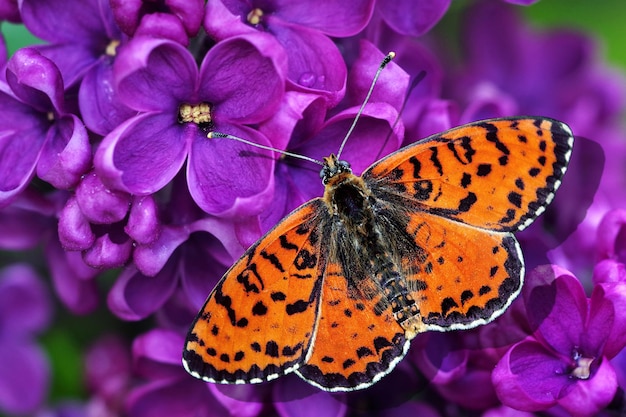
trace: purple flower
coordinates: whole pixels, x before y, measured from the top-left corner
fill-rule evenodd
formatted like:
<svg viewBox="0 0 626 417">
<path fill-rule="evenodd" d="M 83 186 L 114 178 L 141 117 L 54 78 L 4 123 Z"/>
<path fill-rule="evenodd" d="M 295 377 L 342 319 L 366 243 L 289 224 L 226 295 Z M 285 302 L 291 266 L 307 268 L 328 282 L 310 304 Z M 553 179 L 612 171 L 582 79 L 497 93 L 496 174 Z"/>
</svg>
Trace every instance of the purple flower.
<svg viewBox="0 0 626 417">
<path fill-rule="evenodd" d="M 184 45 L 188 44 L 188 38 L 196 35 L 202 23 L 204 3 L 202 0 L 184 1 L 169 0 L 158 2 L 138 0 L 111 0 L 110 6 L 116 21 L 127 36 L 140 36 L 149 33 L 156 37 L 162 37 L 176 41 Z"/>
<path fill-rule="evenodd" d="M 555 267 L 546 267 L 533 271 L 531 280 L 544 281 L 525 289 L 525 302 L 529 322 L 534 331 L 529 337 L 511 347 L 497 365 L 492 377 L 498 396 L 505 405 L 525 411 L 545 410 L 558 404 L 570 413 L 577 416 L 592 416 L 612 400 L 617 388 L 616 374 L 609 359 L 625 346 L 621 339 L 610 335 L 623 333 L 623 329 L 616 326 L 614 303 L 606 297 L 602 287 L 596 286 L 590 299 L 587 298 L 579 281 L 567 272 Z M 622 293 L 622 298 L 626 301 L 626 293 Z"/>
<path fill-rule="evenodd" d="M 171 41 L 148 38 L 135 38 L 120 54 L 115 63 L 116 84 L 121 101 L 137 112 L 137 116 L 126 121 L 104 138 L 96 153 L 95 162 L 96 172 L 109 187 L 137 195 L 148 195 L 160 190 L 171 181 L 187 160 L 187 180 L 191 194 L 200 207 L 208 213 L 224 215 L 253 215 L 259 213 L 271 196 L 272 188 L 270 172 L 273 168 L 273 159 L 260 157 L 241 157 L 242 152 L 250 152 L 250 147 L 238 142 L 221 139 L 209 140 L 206 136 L 207 129 L 233 134 L 269 146 L 264 136 L 246 125 L 258 123 L 269 117 L 278 107 L 284 89 L 282 74 L 284 63 L 283 55 L 270 38 L 261 33 L 231 38 L 215 45 L 206 56 L 199 71 L 193 57 L 186 49 Z"/>
<path fill-rule="evenodd" d="M 54 199 L 43 196 L 31 188 L 28 188 L 21 193 L 7 206 L 0 209 L 0 243 L 0 248 L 14 251 L 30 249 L 41 243 L 42 239 L 51 233 L 56 226 L 54 217 L 56 212 Z"/>
<path fill-rule="evenodd" d="M 346 67 L 340 52 L 328 36 L 345 37 L 354 35 L 364 28 L 371 17 L 374 5 L 374 0 L 360 0 L 351 2 L 331 1 L 320 4 L 314 1 L 286 2 L 275 2 L 259 1 L 249 2 L 238 0 L 217 0 L 208 2 L 204 23 L 204 27 L 210 36 L 218 40 L 226 39 L 232 36 L 258 31 L 266 32 L 274 36 L 283 47 L 288 57 L 288 78 L 290 86 L 300 91 L 321 95 L 326 99 L 329 107 L 336 105 L 343 97 L 346 78 Z"/>
<path fill-rule="evenodd" d="M 136 338 L 132 346 L 134 368 L 138 376 L 146 380 L 145 384 L 132 390 L 127 398 L 126 405 L 127 414 L 136 417 L 159 417 L 195 416 L 204 417 L 229 414 L 228 410 L 235 411 L 238 416 L 253 417 L 259 414 L 263 406 L 257 393 L 264 391 L 250 386 L 218 386 L 190 378 L 182 368 L 180 361 L 180 349 L 184 342 L 183 337 L 172 331 L 156 329 Z"/>
<path fill-rule="evenodd" d="M 54 63 L 32 48 L 23 48 L 16 52 L 8 63 L 6 76 L 7 84 L 0 84 L 0 207 L 5 206 L 26 187 L 35 174 L 57 188 L 66 189 L 75 185 L 91 163 L 91 151 L 86 130 L 80 119 L 66 109 L 63 84 L 60 74 Z"/>
<path fill-rule="evenodd" d="M 116 55 L 125 39 L 115 22 L 107 0 L 81 0 L 68 2 L 59 0 L 44 1 L 34 0 L 26 0 L 20 5 L 25 25 L 35 34 L 51 44 L 36 46 L 37 50 L 57 64 L 62 75 L 66 87 L 71 87 L 79 84 L 78 101 L 83 121 L 88 128 L 94 132 L 104 135 L 134 113 L 118 100 L 112 84 L 112 66 Z"/>
<path fill-rule="evenodd" d="M 50 370 L 47 359 L 35 340 L 35 336 L 47 327 L 50 321 L 52 309 L 47 290 L 35 272 L 28 265 L 16 264 L 0 270 L 0 412 L 12 414 L 23 414 L 35 412 L 42 404 L 47 394 Z"/>
<path fill-rule="evenodd" d="M 443 16 L 447 10 L 450 4 L 450 0 L 404 0 L 400 1 L 396 0 L 378 0 L 376 11 L 381 14 L 386 23 L 397 32 L 404 35 L 413 36 L 421 36 L 430 30 Z"/>
</svg>

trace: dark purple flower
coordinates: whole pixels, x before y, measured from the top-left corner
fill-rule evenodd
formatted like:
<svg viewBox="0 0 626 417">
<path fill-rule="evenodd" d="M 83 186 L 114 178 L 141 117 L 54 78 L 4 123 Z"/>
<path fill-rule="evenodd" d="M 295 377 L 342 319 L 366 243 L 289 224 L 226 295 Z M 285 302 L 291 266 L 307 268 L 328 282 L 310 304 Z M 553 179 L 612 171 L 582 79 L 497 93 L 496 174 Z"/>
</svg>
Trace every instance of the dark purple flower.
<svg viewBox="0 0 626 417">
<path fill-rule="evenodd" d="M 190 416 L 206 417 L 229 414 L 229 410 L 236 411 L 239 416 L 253 417 L 259 414 L 263 406 L 257 393 L 264 391 L 252 386 L 219 386 L 208 384 L 190 377 L 182 368 L 180 352 L 184 342 L 183 337 L 172 331 L 155 329 L 135 339 L 132 350 L 135 371 L 139 377 L 143 378 L 146 382 L 130 392 L 126 402 L 126 412 L 134 417 L 165 417 Z"/>
<path fill-rule="evenodd" d="M 391 28 L 401 34 L 411 36 L 419 36 L 424 34 L 430 30 L 443 16 L 447 10 L 451 2 L 450 0 L 399 0 L 378 0 L 376 9 Z"/>
<path fill-rule="evenodd" d="M 159 2 L 139 0 L 110 0 L 110 6 L 117 22 L 125 34 L 136 37 L 148 33 L 154 36 L 175 40 L 183 45 L 187 45 L 188 38 L 196 35 L 201 25 L 204 13 L 204 1 L 200 0 L 184 1 L 168 0 Z"/>
<path fill-rule="evenodd" d="M 346 67 L 340 52 L 328 36 L 345 37 L 354 35 L 364 28 L 371 16 L 374 5 L 373 0 L 360 0 L 351 2 L 329 1 L 322 4 L 312 1 L 290 2 L 286 1 L 272 2 L 264 1 L 217 0 L 208 2 L 204 23 L 204 27 L 209 35 L 218 40 L 226 39 L 232 36 L 258 31 L 266 32 L 274 36 L 283 47 L 288 56 L 288 79 L 292 87 L 301 91 L 324 96 L 330 108 L 335 105 L 343 98 L 346 79 Z"/>
<path fill-rule="evenodd" d="M 118 100 L 112 84 L 112 66 L 116 55 L 125 39 L 114 21 L 108 0 L 73 0 L 69 2 L 60 0 L 43 1 L 37 0 L 25 0 L 20 5 L 25 25 L 37 36 L 49 42 L 49 44 L 35 46 L 41 53 L 57 64 L 67 88 L 80 84 L 78 92 L 78 100 L 83 120 L 89 129 L 96 133 L 104 135 L 134 113 Z"/>
<path fill-rule="evenodd" d="M 617 388 L 616 374 L 608 359 L 625 346 L 616 346 L 623 338 L 611 338 L 611 333 L 622 333 L 623 329 L 616 327 L 614 303 L 606 297 L 602 287 L 596 286 L 590 299 L 587 298 L 579 281 L 567 272 L 556 267 L 545 267 L 532 271 L 539 276 L 530 279 L 544 284 L 531 285 L 530 289 L 525 289 L 525 302 L 529 322 L 534 331 L 530 336 L 510 348 L 495 368 L 492 377 L 499 398 L 505 405 L 526 411 L 545 410 L 557 404 L 575 416 L 592 416 L 612 400 Z M 626 292 L 621 296 L 626 301 Z"/>
<path fill-rule="evenodd" d="M 0 0 L 0 21 L 8 21 L 14 23 L 21 23 L 21 18 L 18 7 L 17 2 L 13 0 Z"/>
<path fill-rule="evenodd" d="M 180 45 L 170 41 L 149 38 L 135 39 L 120 54 L 115 62 L 116 84 L 121 101 L 137 112 L 137 116 L 129 119 L 104 138 L 96 153 L 95 161 L 96 171 L 108 186 L 137 195 L 149 195 L 161 189 L 170 182 L 187 161 L 187 179 L 190 192 L 196 202 L 205 212 L 223 215 L 253 215 L 259 213 L 271 197 L 272 189 L 270 172 L 273 168 L 273 159 L 260 157 L 242 157 L 242 152 L 250 151 L 250 147 L 241 143 L 224 139 L 206 139 L 207 129 L 233 134 L 266 145 L 270 145 L 264 135 L 246 125 L 258 123 L 272 115 L 280 103 L 284 87 L 283 77 L 284 57 L 271 38 L 260 33 L 231 38 L 217 44 L 208 52 L 199 70 L 191 54 Z"/>
<path fill-rule="evenodd" d="M 55 216 L 56 208 L 54 200 L 42 195 L 33 189 L 27 188 L 14 199 L 10 205 L 0 209 L 0 244 L 0 248 L 7 250 L 24 250 L 32 248 L 41 243 L 42 239 L 51 234 L 56 226 L 55 221 Z"/>
<path fill-rule="evenodd" d="M 54 63 L 32 48 L 24 48 L 17 51 L 8 63 L 6 77 L 8 85 L 0 84 L 0 207 L 5 206 L 26 187 L 34 174 L 60 189 L 67 189 L 75 185 L 91 163 L 91 150 L 86 129 L 78 117 L 68 112 L 65 105 L 63 83 L 59 72 Z"/>
<path fill-rule="evenodd" d="M 47 327 L 51 319 L 52 307 L 48 292 L 35 272 L 28 265 L 16 264 L 0 270 L 0 412 L 12 414 L 23 414 L 35 412 L 42 404 L 46 397 L 49 383 L 49 365 L 44 353 L 36 343 L 35 336 Z"/>
</svg>

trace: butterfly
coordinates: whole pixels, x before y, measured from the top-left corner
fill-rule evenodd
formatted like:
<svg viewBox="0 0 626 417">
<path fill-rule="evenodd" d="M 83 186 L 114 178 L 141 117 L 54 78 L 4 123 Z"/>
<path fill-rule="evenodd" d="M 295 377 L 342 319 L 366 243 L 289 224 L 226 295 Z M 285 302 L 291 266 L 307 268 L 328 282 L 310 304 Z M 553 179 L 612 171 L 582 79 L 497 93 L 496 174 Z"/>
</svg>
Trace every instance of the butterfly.
<svg viewBox="0 0 626 417">
<path fill-rule="evenodd" d="M 406 354 L 412 339 L 422 332 L 468 329 L 490 322 L 503 313 L 519 293 L 524 277 L 524 263 L 521 249 L 513 233 L 526 228 L 550 203 L 565 174 L 573 145 L 573 133 L 565 123 L 543 117 L 514 117 L 478 121 L 437 134 L 399 150 L 373 164 L 359 176 L 353 174 L 348 163 L 332 155 L 324 159 L 321 175 L 325 194 L 298 207 L 243 254 L 218 283 L 189 329 L 183 354 L 183 365 L 190 374 L 210 383 L 260 383 L 294 372 L 311 384 L 327 391 L 349 391 L 367 388 L 389 373 Z"/>
</svg>

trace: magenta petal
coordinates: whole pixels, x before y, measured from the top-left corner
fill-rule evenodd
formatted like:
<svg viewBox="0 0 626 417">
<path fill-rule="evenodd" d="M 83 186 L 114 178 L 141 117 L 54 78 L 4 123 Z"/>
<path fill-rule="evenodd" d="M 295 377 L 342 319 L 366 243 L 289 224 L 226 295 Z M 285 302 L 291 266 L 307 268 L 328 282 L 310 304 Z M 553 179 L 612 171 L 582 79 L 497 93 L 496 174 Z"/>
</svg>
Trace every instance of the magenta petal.
<svg viewBox="0 0 626 417">
<path fill-rule="evenodd" d="M 189 230 L 184 227 L 163 226 L 157 239 L 149 244 L 145 245 L 138 245 L 135 250 L 133 255 L 135 264 L 142 273 L 148 276 L 153 276 L 159 273 L 165 266 L 167 262 L 171 257 L 175 250 L 184 242 L 189 238 Z"/>
<path fill-rule="evenodd" d="M 447 10 L 450 4 L 450 0 L 379 0 L 378 4 L 377 11 L 381 13 L 386 22 L 396 31 L 402 34 L 412 36 L 420 36 L 429 31 L 443 16 Z"/>
<path fill-rule="evenodd" d="M 345 37 L 355 35 L 365 27 L 371 18 L 375 4 L 374 0 L 357 0 L 348 2 L 334 1 L 328 1 L 321 4 L 316 0 L 297 1 L 281 0 L 274 3 L 275 12 L 277 17 L 291 24 L 304 26 L 316 29 L 330 36 L 339 37 Z"/>
<path fill-rule="evenodd" d="M 62 118 L 52 125 L 48 132 L 46 140 L 37 167 L 37 176 L 60 189 L 67 189 L 77 184 L 81 177 L 92 165 L 92 153 L 88 135 L 83 123 L 79 118 L 73 115 L 69 115 Z"/>
<path fill-rule="evenodd" d="M 56 292 L 63 303 L 75 314 L 85 314 L 94 310 L 98 304 L 98 294 L 96 282 L 92 279 L 97 275 L 98 271 L 86 265 L 83 260 L 80 252 L 65 252 L 60 246 L 58 242 L 51 239 L 46 249 L 46 254 Z"/>
<path fill-rule="evenodd" d="M 133 109 L 146 112 L 155 111 L 176 112 L 179 105 L 193 98 L 193 93 L 197 86 L 198 69 L 193 57 L 190 52 L 178 43 L 165 39 L 143 37 L 134 39 L 122 48 L 114 63 L 115 83 L 117 87 L 120 100 L 126 105 Z M 171 115 L 172 119 L 177 115 Z"/>
<path fill-rule="evenodd" d="M 46 397 L 49 383 L 50 372 L 49 365 L 43 353 L 32 340 L 17 338 L 17 339 L 0 340 L 0 409 L 10 414 L 21 415 L 35 413 L 42 405 Z"/>
<path fill-rule="evenodd" d="M 83 177 L 81 182 L 76 189 L 76 199 L 82 212 L 89 221 L 98 224 L 110 224 L 118 222 L 124 219 L 130 207 L 131 196 L 123 192 L 108 189 L 93 171 Z"/>
<path fill-rule="evenodd" d="M 75 44 L 76 40 L 93 39 L 105 31 L 99 8 L 108 6 L 108 2 L 97 0 L 24 0 L 19 3 L 24 22 L 31 31 L 38 37 L 57 43 L 68 43 Z"/>
<path fill-rule="evenodd" d="M 94 268 L 103 269 L 108 269 L 121 267 L 126 264 L 130 257 L 133 249 L 133 242 L 127 237 L 121 241 L 113 237 L 109 232 L 96 238 L 92 246 L 83 252 L 83 258 L 86 264 Z"/>
<path fill-rule="evenodd" d="M 12 56 L 7 66 L 7 81 L 15 95 L 21 100 L 41 112 L 46 112 L 54 110 L 62 113 L 64 100 L 63 98 L 64 88 L 63 81 L 60 73 L 54 62 L 43 56 L 40 52 L 33 48 L 21 48 Z"/>
<path fill-rule="evenodd" d="M 189 39 L 181 21 L 178 17 L 172 14 L 164 13 L 152 13 L 144 16 L 141 20 L 140 24 L 137 28 L 134 35 L 136 37 L 151 37 L 164 39 L 168 39 L 185 46 L 189 45 Z"/>
<path fill-rule="evenodd" d="M 569 275 L 561 275 L 549 286 L 541 286 L 533 289 L 530 299 L 526 306 L 532 325 L 538 325 L 537 336 L 541 338 L 557 352 L 569 355 L 575 347 L 581 346 L 581 335 L 585 325 L 587 313 L 587 298 L 581 284 L 576 278 Z"/>
<path fill-rule="evenodd" d="M 206 8 L 203 22 L 203 26 L 207 33 L 210 37 L 219 41 L 227 38 L 247 33 L 253 33 L 257 30 L 245 23 L 239 14 L 231 12 L 224 4 L 222 0 L 206 1 Z"/>
<path fill-rule="evenodd" d="M 14 264 L 0 270 L 0 317 L 3 335 L 13 335 L 34 333 L 43 330 L 49 323 L 52 316 L 52 306 L 50 302 L 48 290 L 34 270 L 26 264 Z"/>
<path fill-rule="evenodd" d="M 95 169 L 102 181 L 111 187 L 127 191 L 132 194 L 145 195 L 153 193 L 164 187 L 175 175 L 183 165 L 188 150 L 185 136 L 189 130 L 194 134 L 194 130 L 182 127 L 176 122 L 173 115 L 166 115 L 159 113 L 147 113 L 129 120 L 121 125 L 104 138 L 98 149 L 94 158 Z"/>
<path fill-rule="evenodd" d="M 285 76 L 287 69 L 287 58 L 283 50 L 273 37 L 259 32 L 227 39 L 216 44 L 207 54 L 201 65 L 200 76 L 199 97 L 215 105 L 215 120 L 243 123 L 258 123 L 270 117 L 278 108 L 284 92 Z"/>
<path fill-rule="evenodd" d="M 268 204 L 273 192 L 273 179 L 274 159 L 269 156 L 269 152 L 238 142 L 221 138 L 207 139 L 200 137 L 193 142 L 187 171 L 189 190 L 194 200 L 200 207 L 208 213 L 224 216 L 246 216 L 259 214 Z M 259 144 L 269 145 L 267 139 L 257 131 L 248 128 L 232 126 L 219 126 L 227 132 Z"/>
<path fill-rule="evenodd" d="M 565 373 L 565 364 L 553 356 L 538 342 L 530 338 L 513 346 L 498 363 L 492 374 L 492 380 L 498 397 L 504 405 L 524 411 L 534 411 L 545 410 L 556 404 L 559 398 L 564 395 L 566 386 L 570 385 L 569 378 Z"/>
<path fill-rule="evenodd" d="M 192 378 L 174 378 L 157 380 L 136 389 L 129 395 L 126 406 L 128 415 L 135 417 L 182 417 L 197 416 L 201 417 L 220 416 L 225 416 L 230 413 L 216 401 L 208 392 L 206 384 Z"/>
<path fill-rule="evenodd" d="M 222 405 L 234 416 L 241 417 L 256 417 L 261 415 L 268 394 L 271 390 L 271 386 L 267 386 L 263 387 L 258 384 L 247 384 L 243 385 L 239 384 L 235 385 L 213 384 L 208 384 L 208 388 L 210 392 L 216 399 Z"/>
<path fill-rule="evenodd" d="M 154 199 L 152 196 L 147 196 L 143 197 L 134 197 L 131 207 L 128 220 L 124 230 L 128 235 L 138 243 L 143 244 L 148 244 L 154 242 L 159 236 L 161 229 L 158 217 L 158 208 Z"/>
<path fill-rule="evenodd" d="M 577 381 L 567 395 L 559 400 L 560 405 L 574 416 L 595 416 L 609 404 L 613 399 L 618 387 L 617 378 L 615 370 L 609 361 L 604 358 L 597 358 L 601 363 L 599 367 L 595 372 L 592 377 L 587 380 L 581 380 Z"/>
<path fill-rule="evenodd" d="M 334 394 L 320 390 L 301 380 L 299 380 L 292 376 L 288 376 L 280 379 L 276 384 L 273 394 L 273 399 L 277 412 L 280 417 L 315 417 L 320 416 L 337 417 L 341 417 L 345 416 L 348 410 L 345 400 L 341 401 L 345 394 Z"/>
<path fill-rule="evenodd" d="M 0 155 L 3 157 L 0 160 L 0 208 L 9 204 L 14 198 L 19 193 L 27 186 L 34 173 L 38 156 L 45 137 L 45 133 L 41 131 L 36 130 L 34 131 L 10 132 L 0 132 Z"/>
<path fill-rule="evenodd" d="M 156 276 L 148 276 L 144 275 L 132 266 L 125 268 L 116 281 L 108 295 L 107 302 L 110 309 L 119 318 L 132 321 L 144 319 L 156 311 L 168 300 L 175 290 L 178 281 L 176 268 L 177 262 L 169 262 Z"/>
<path fill-rule="evenodd" d="M 347 95 L 349 99 L 349 103 L 354 106 L 359 106 L 364 101 L 376 72 L 381 62 L 386 55 L 373 44 L 366 40 L 361 40 L 359 50 L 359 56 L 352 66 L 349 75 L 348 90 Z M 392 61 L 381 73 L 369 101 L 370 103 L 379 102 L 384 102 L 390 104 L 398 110 L 402 108 L 409 84 L 409 74 L 401 67 Z"/>
<path fill-rule="evenodd" d="M 65 250 L 74 251 L 84 250 L 92 246 L 95 240 L 95 235 L 92 230 L 89 221 L 83 213 L 75 197 L 70 197 L 61 211 L 59 215 L 58 232 L 59 241 Z"/>
<path fill-rule="evenodd" d="M 135 338 L 132 347 L 132 353 L 135 371 L 144 378 L 156 378 L 173 377 L 177 375 L 183 375 L 180 368 L 181 362 L 181 348 L 184 344 L 184 339 L 180 334 L 174 331 L 156 328 Z"/>
<path fill-rule="evenodd" d="M 32 248 L 41 242 L 42 238 L 48 235 L 48 233 L 56 227 L 56 221 L 53 213 L 58 210 L 52 207 L 52 203 L 37 192 L 28 190 L 28 189 L 19 195 L 8 207 L 0 208 L 0 231 L 0 248 L 11 250 L 24 250 Z"/>
<path fill-rule="evenodd" d="M 87 127 L 94 132 L 101 135 L 106 135 L 124 121 L 136 114 L 136 111 L 130 109 L 120 101 L 113 85 L 113 72 L 112 63 L 107 61 L 97 66 L 87 73 L 81 82 L 79 90 L 79 103 L 81 115 L 84 122 Z"/>
<path fill-rule="evenodd" d="M 335 106 L 343 97 L 345 93 L 347 73 L 346 66 L 342 56 L 337 47 L 329 38 L 317 31 L 301 27 L 296 27 L 277 25 L 272 25 L 271 30 L 288 54 L 289 65 L 288 78 L 294 87 L 299 90 L 323 95 L 326 99 L 329 107 Z"/>
</svg>

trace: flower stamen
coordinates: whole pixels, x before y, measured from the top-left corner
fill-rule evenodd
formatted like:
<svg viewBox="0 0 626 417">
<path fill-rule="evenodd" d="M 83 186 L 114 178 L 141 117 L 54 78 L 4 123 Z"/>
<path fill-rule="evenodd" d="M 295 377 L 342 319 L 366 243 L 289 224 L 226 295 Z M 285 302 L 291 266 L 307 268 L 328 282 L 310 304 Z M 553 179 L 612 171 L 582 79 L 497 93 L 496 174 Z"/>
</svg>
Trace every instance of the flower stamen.
<svg viewBox="0 0 626 417">
<path fill-rule="evenodd" d="M 251 10 L 247 16 L 247 20 L 251 25 L 256 26 L 260 24 L 264 13 L 263 13 L 262 9 L 256 8 L 252 10 Z"/>
<path fill-rule="evenodd" d="M 116 56 L 118 46 L 120 45 L 120 41 L 118 40 L 111 40 L 111 42 L 107 45 L 105 49 L 105 54 L 108 56 L 112 56 L 110 57 Z"/>
<path fill-rule="evenodd" d="M 179 115 L 178 117 L 179 123 L 194 123 L 200 125 L 206 125 L 212 123 L 211 106 L 209 103 L 202 103 L 195 105 L 184 103 L 179 108 Z"/>
<path fill-rule="evenodd" d="M 591 372 L 590 368 L 595 358 L 590 358 L 582 356 L 578 351 L 574 351 L 573 355 L 573 359 L 575 363 L 574 367 L 570 373 L 571 376 L 575 378 L 584 380 L 589 379 Z"/>
</svg>

